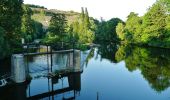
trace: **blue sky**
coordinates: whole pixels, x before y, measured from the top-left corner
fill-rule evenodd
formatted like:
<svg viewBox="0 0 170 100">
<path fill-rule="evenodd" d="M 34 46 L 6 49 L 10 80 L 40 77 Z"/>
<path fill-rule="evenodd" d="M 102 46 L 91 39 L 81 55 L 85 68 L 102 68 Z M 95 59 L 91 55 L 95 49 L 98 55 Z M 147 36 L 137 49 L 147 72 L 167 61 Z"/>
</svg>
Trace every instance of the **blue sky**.
<svg viewBox="0 0 170 100">
<path fill-rule="evenodd" d="M 78 12 L 81 12 L 81 7 L 87 7 L 89 12 L 89 15 L 95 18 L 100 19 L 100 17 L 102 17 L 106 20 L 108 20 L 111 18 L 116 17 L 120 18 L 125 21 L 127 16 L 130 12 L 135 12 L 139 14 L 141 17 L 145 12 L 146 14 L 147 9 L 155 2 L 157 1 L 155 0 L 24 0 L 24 3 L 29 4 L 34 4 L 44 6 L 49 9 L 55 9 L 68 11 L 71 10 Z"/>
</svg>

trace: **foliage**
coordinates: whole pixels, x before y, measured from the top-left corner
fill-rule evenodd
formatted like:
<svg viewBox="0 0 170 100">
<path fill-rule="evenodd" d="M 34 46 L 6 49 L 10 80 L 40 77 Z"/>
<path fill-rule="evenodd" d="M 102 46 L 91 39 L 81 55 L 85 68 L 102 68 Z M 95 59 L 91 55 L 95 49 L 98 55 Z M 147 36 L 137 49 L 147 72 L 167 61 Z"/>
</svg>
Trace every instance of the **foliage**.
<svg viewBox="0 0 170 100">
<path fill-rule="evenodd" d="M 9 46 L 5 37 L 5 33 L 4 35 L 5 31 L 1 26 L 0 28 L 0 59 L 1 59 L 7 56 L 8 54 L 9 56 Z"/>
<path fill-rule="evenodd" d="M 148 11 L 144 16 L 140 17 L 136 13 L 132 12 L 129 14 L 126 22 L 124 26 L 122 25 L 124 24 L 118 24 L 117 29 L 117 34 L 120 40 L 123 40 L 128 42 L 129 43 L 137 44 L 140 45 L 140 44 L 152 46 L 161 47 L 170 47 L 170 42 L 169 44 L 170 38 L 170 23 L 169 17 L 170 15 L 168 7 L 169 7 L 169 1 L 167 0 L 158 0 Z"/>
<path fill-rule="evenodd" d="M 40 39 L 44 37 L 45 35 L 45 31 L 44 31 L 42 23 L 38 22 L 34 20 L 33 21 L 34 25 L 33 23 L 34 27 L 34 32 L 35 30 L 34 35 L 35 39 Z"/>
<path fill-rule="evenodd" d="M 124 40 L 125 40 L 124 27 L 126 26 L 122 23 L 118 23 L 118 25 L 116 27 L 116 32 L 118 36 L 119 39 L 123 41 Z"/>
<path fill-rule="evenodd" d="M 31 16 L 32 16 L 33 13 L 31 9 L 32 8 L 28 8 L 30 7 L 26 5 L 23 5 L 22 9 L 23 8 L 22 23 L 21 30 L 22 34 L 22 38 L 23 38 L 25 39 L 27 43 L 31 42 L 36 39 L 39 38 L 41 38 L 43 35 L 43 28 L 42 24 L 36 21 L 32 20 Z"/>
<path fill-rule="evenodd" d="M 166 9 L 167 13 L 170 13 L 170 0 L 161 0 L 157 1 L 160 2 Z"/>
<path fill-rule="evenodd" d="M 1 49 L 0 51 L 1 55 L 0 59 L 1 58 L 8 56 L 8 55 L 13 52 L 14 48 L 14 46 L 15 48 L 17 44 L 18 45 L 21 39 L 21 18 L 23 13 L 22 10 L 22 0 L 0 0 L 0 45 Z"/>
<path fill-rule="evenodd" d="M 84 13 L 84 8 L 82 8 L 82 13 L 80 14 L 80 18 L 73 22 L 70 26 L 72 30 L 73 31 L 69 31 L 70 33 L 71 36 L 72 34 L 72 38 L 76 41 L 80 43 L 86 44 L 87 43 L 92 43 L 94 39 L 95 29 L 96 27 L 93 19 L 90 18 L 88 14 L 87 8 L 85 8 L 85 12 Z"/>
<path fill-rule="evenodd" d="M 21 28 L 22 36 L 27 42 L 32 41 L 33 34 L 34 30 L 33 25 L 33 21 L 31 19 L 32 11 L 28 6 L 24 5 L 23 6 L 23 13 L 22 20 L 22 24 Z"/>
<path fill-rule="evenodd" d="M 20 35 L 21 37 L 20 32 L 21 22 L 22 10 L 21 3 L 22 5 L 22 0 L 1 0 L 0 3 L 0 25 L 6 32 L 5 31 L 5 36 L 7 37 L 11 47 L 12 46 L 17 42 L 14 42 L 20 40 Z"/>
<path fill-rule="evenodd" d="M 166 16 L 164 8 L 160 3 L 157 3 L 153 5 L 151 9 L 150 7 L 150 10 L 144 15 L 143 20 L 143 30 L 144 28 L 143 33 L 142 40 L 147 42 L 151 42 L 152 43 L 156 41 L 163 41 L 166 36 L 165 25 L 166 27 L 166 21 L 165 23 Z"/>
<path fill-rule="evenodd" d="M 125 31 L 125 37 L 128 41 L 133 42 L 137 42 L 141 41 L 139 40 L 141 32 L 141 28 L 142 20 L 141 21 L 140 17 L 137 16 L 139 15 L 133 12 L 131 12 L 128 16 L 128 18 L 126 22 Z"/>
<path fill-rule="evenodd" d="M 107 42 L 118 41 L 118 38 L 116 37 L 118 37 L 116 33 L 116 27 L 118 24 L 119 23 L 123 22 L 122 23 L 124 22 L 118 18 L 113 18 L 108 21 L 103 21 L 98 24 L 98 29 L 96 33 L 95 42 L 99 43 L 103 41 Z"/>
<path fill-rule="evenodd" d="M 53 14 L 52 19 L 51 17 L 50 24 L 48 30 L 48 34 L 47 39 L 52 42 L 53 41 L 64 41 L 64 38 L 66 34 L 66 28 L 67 26 L 65 16 L 64 14 L 58 14 L 60 13 L 57 14 Z"/>
<path fill-rule="evenodd" d="M 43 6 L 36 5 L 30 4 L 25 4 L 25 5 L 30 7 L 33 8 L 37 8 L 48 9 Z"/>
</svg>

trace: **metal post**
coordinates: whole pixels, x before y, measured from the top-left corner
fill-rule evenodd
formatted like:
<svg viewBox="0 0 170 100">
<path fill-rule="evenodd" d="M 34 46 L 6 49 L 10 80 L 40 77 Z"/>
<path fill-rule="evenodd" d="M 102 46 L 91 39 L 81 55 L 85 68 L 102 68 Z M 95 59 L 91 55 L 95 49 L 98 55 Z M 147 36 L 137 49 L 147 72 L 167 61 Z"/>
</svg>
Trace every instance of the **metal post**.
<svg viewBox="0 0 170 100">
<path fill-rule="evenodd" d="M 52 46 L 50 46 L 51 59 L 51 73 L 52 71 L 53 62 L 52 53 Z"/>
<path fill-rule="evenodd" d="M 40 52 L 40 44 L 38 44 L 39 54 Z"/>
<path fill-rule="evenodd" d="M 48 53 L 48 44 L 47 46 L 47 55 Z"/>
<path fill-rule="evenodd" d="M 74 40 L 73 42 L 73 67 L 76 67 L 74 66 L 75 64 L 75 58 L 74 55 L 75 57 L 74 51 L 75 53 L 74 48 Z"/>
</svg>

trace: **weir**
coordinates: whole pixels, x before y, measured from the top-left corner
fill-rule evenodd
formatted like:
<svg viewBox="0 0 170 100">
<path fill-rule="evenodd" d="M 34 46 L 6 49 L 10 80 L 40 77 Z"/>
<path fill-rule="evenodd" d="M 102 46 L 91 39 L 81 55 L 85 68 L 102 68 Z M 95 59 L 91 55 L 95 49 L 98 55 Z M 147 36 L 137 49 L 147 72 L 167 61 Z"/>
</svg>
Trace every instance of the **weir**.
<svg viewBox="0 0 170 100">
<path fill-rule="evenodd" d="M 83 70 L 84 63 L 89 53 L 89 51 L 87 52 L 81 52 L 80 50 L 76 50 L 70 49 L 71 50 L 67 50 L 55 51 L 51 53 L 43 53 L 44 56 L 40 56 L 40 58 L 36 61 L 33 63 L 29 63 L 28 65 L 28 60 L 30 56 L 34 56 L 36 55 L 38 57 L 37 55 L 42 55 L 42 53 L 34 53 L 20 54 L 16 54 L 12 55 L 11 59 L 12 65 L 11 64 L 12 79 L 14 82 L 19 83 L 25 82 L 27 77 L 28 76 L 32 78 L 43 77 L 49 77 L 49 75 L 55 76 L 61 74 L 67 73 L 70 72 L 70 73 L 75 72 L 82 72 Z M 43 61 L 37 61 L 41 59 L 43 59 Z"/>
<path fill-rule="evenodd" d="M 15 84 L 12 89 L 12 94 L 16 94 L 15 95 L 14 97 L 9 97 L 10 99 L 23 100 L 32 100 L 48 98 L 55 98 L 53 97 L 57 95 L 59 96 L 65 94 L 62 98 L 65 99 L 74 99 L 78 96 L 80 91 L 81 91 L 81 75 L 83 71 L 83 67 L 85 62 L 86 62 L 87 58 L 91 51 L 92 50 L 90 50 L 83 52 L 79 50 L 75 50 L 69 49 L 71 50 L 62 50 L 51 53 L 43 54 L 35 54 L 31 55 L 31 54 L 26 55 L 22 54 L 16 54 L 12 55 L 11 60 L 11 65 L 12 63 L 11 69 L 11 73 L 12 71 L 11 77 L 14 82 L 20 84 Z M 46 88 L 48 89 L 40 93 L 29 94 L 33 92 L 36 87 L 38 89 L 36 90 L 41 90 L 41 86 L 37 85 L 35 86 L 34 82 L 36 82 L 39 80 L 43 80 L 43 83 Z M 63 81 L 67 83 L 61 86 L 61 82 L 63 84 Z M 7 85 L 7 89 L 11 87 Z M 3 87 L 1 90 L 3 91 Z"/>
</svg>

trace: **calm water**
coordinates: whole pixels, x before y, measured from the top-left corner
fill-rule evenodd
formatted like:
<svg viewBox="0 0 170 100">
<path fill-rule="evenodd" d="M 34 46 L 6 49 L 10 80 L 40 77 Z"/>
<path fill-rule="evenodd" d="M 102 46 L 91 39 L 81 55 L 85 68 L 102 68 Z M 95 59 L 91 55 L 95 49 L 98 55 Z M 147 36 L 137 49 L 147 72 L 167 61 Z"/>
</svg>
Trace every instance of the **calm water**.
<svg viewBox="0 0 170 100">
<path fill-rule="evenodd" d="M 57 100 L 102 100 L 170 100 L 170 51 L 166 49 L 150 48 L 139 47 L 125 46 L 118 46 L 113 44 L 111 45 L 104 45 L 98 48 L 93 49 L 87 58 L 86 62 L 85 62 L 83 67 L 83 71 L 74 73 L 69 73 L 62 77 L 57 79 L 53 79 L 45 77 L 43 77 L 44 72 L 41 69 L 41 73 L 30 73 L 31 76 L 35 76 L 28 82 L 21 84 L 15 85 L 11 85 L 4 87 L 0 87 L 0 100 L 24 100 L 28 99 Z M 48 64 L 47 55 L 40 55 L 38 56 L 32 56 L 29 60 L 29 67 L 38 66 L 47 66 Z M 56 57 L 53 62 L 53 63 L 57 62 Z M 4 71 L 8 72 L 8 70 L 3 70 L 2 75 Z M 1 63 L 1 69 L 4 67 Z"/>
</svg>

